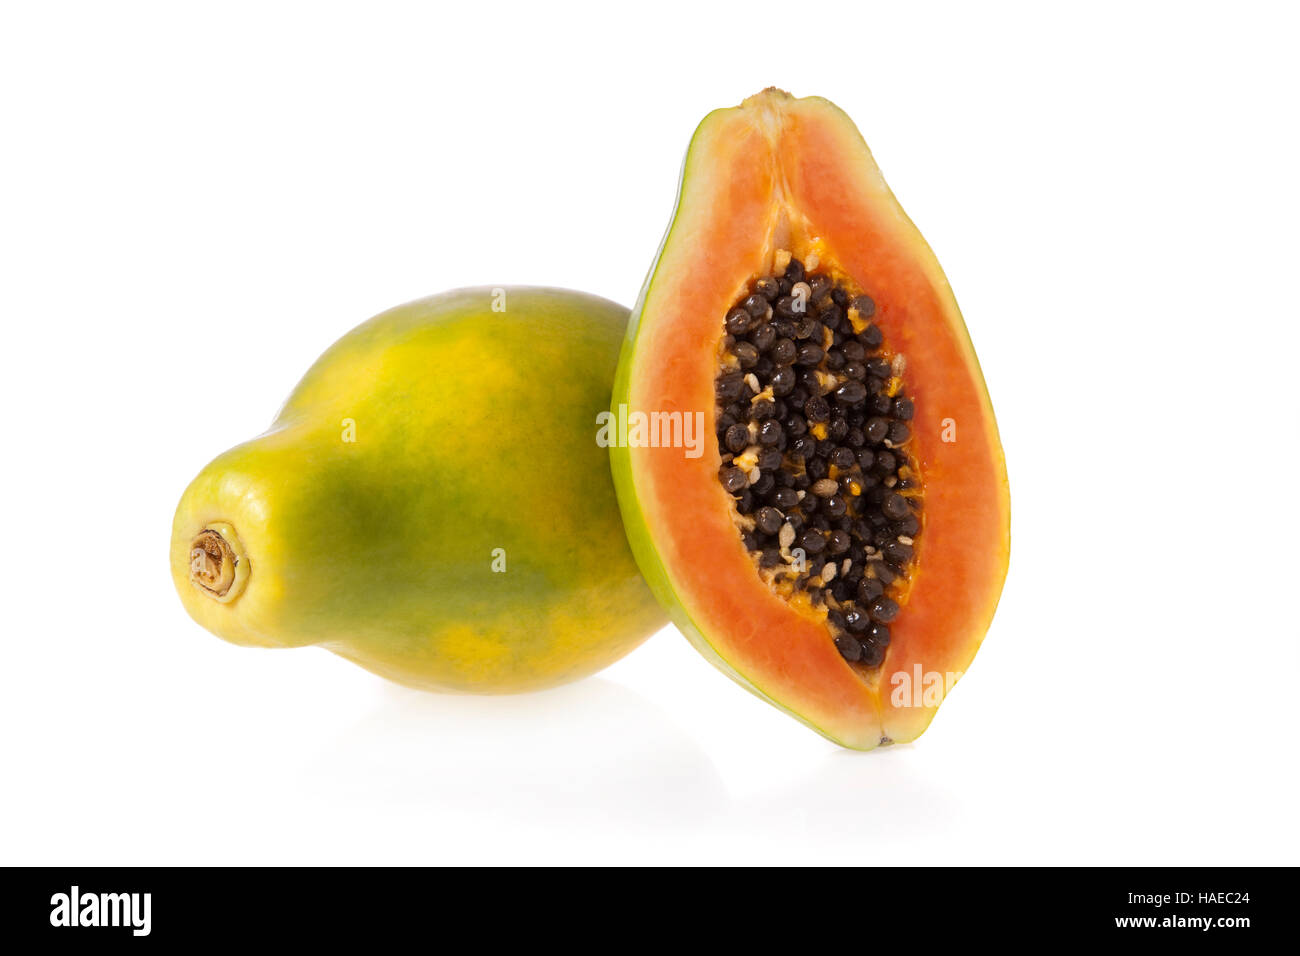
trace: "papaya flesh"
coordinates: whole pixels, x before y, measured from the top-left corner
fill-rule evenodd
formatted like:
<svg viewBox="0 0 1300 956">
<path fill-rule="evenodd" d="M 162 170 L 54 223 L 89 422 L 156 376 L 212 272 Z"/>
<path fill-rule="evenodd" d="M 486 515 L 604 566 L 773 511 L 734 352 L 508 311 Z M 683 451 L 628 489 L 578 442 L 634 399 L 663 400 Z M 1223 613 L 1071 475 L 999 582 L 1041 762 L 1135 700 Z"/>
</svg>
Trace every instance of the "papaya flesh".
<svg viewBox="0 0 1300 956">
<path fill-rule="evenodd" d="M 663 613 L 639 575 L 621 527 L 606 451 L 593 440 L 593 421 L 607 406 L 628 310 L 595 296 L 552 288 L 463 289 L 409 303 L 375 317 L 336 342 L 307 372 L 267 432 L 218 456 L 191 482 L 176 510 L 170 548 L 174 584 L 189 614 L 208 630 L 233 643 L 261 647 L 321 646 L 389 679 L 427 690 L 496 693 L 534 690 L 581 678 L 624 656 L 664 622 Z"/>
<path fill-rule="evenodd" d="M 982 374 L 956 301 L 935 256 L 892 195 L 854 123 L 833 104 L 771 89 L 704 118 L 688 147 L 673 218 L 631 318 L 615 383 L 613 410 L 628 419 L 665 412 L 702 413 L 709 438 L 703 455 L 689 456 L 668 442 L 630 440 L 611 449 L 615 483 L 637 564 L 676 624 L 707 658 L 742 685 L 839 744 L 861 750 L 915 739 L 927 728 L 944 696 L 972 661 L 994 615 L 1009 562 L 1009 494 L 1003 453 Z"/>
</svg>

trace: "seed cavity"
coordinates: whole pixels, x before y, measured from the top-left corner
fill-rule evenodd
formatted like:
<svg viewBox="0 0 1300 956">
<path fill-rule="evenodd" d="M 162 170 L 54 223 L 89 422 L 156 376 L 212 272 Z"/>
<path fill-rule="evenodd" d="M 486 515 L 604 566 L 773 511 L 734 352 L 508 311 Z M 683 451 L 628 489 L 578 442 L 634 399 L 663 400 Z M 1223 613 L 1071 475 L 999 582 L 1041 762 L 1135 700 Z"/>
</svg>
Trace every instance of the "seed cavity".
<svg viewBox="0 0 1300 956">
<path fill-rule="evenodd" d="M 784 249 L 774 255 L 775 272 L 755 279 L 726 314 L 715 387 L 717 435 L 722 462 L 718 478 L 735 503 L 737 528 L 762 577 L 787 599 L 799 593 L 825 614 L 829 638 L 846 661 L 871 671 L 883 663 L 916 561 L 922 501 L 918 469 L 908 452 L 916 406 L 904 390 L 905 357 L 889 351 L 875 322 L 876 302 L 822 270 L 816 256 L 801 262 Z"/>
</svg>

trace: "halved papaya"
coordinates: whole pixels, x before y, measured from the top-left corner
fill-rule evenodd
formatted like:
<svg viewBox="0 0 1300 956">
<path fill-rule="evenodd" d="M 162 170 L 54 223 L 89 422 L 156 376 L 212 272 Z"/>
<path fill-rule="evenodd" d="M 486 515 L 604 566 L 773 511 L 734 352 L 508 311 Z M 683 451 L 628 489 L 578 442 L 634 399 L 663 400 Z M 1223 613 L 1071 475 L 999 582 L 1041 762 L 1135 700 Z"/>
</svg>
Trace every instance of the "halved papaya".
<svg viewBox="0 0 1300 956">
<path fill-rule="evenodd" d="M 857 750 L 913 740 L 926 729 L 944 696 L 973 659 L 994 615 L 1009 561 L 1009 496 L 1004 457 L 983 376 L 954 296 L 934 254 L 893 197 L 854 123 L 832 103 L 769 89 L 732 108 L 710 112 L 695 132 L 685 159 L 676 209 L 629 325 L 615 385 L 612 414 L 626 424 L 611 452 L 616 487 L 634 554 L 652 589 L 696 647 L 734 680 L 838 743 Z M 676 440 L 676 422 L 701 422 L 706 440 L 698 450 Z"/>
</svg>

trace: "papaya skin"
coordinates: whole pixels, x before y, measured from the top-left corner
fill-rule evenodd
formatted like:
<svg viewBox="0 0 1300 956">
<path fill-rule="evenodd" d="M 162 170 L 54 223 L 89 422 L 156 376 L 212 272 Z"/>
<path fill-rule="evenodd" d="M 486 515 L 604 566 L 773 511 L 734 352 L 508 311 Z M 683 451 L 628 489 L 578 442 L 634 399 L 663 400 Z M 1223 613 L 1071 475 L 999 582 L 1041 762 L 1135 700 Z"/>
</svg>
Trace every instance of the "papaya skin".
<svg viewBox="0 0 1300 956">
<path fill-rule="evenodd" d="M 615 384 L 613 406 L 642 410 L 669 408 L 702 411 L 710 434 L 715 421 L 714 387 L 723 317 L 755 277 L 772 274 L 778 249 L 819 264 L 838 281 L 871 294 L 886 346 L 906 357 L 905 383 L 918 408 L 909 453 L 917 463 L 924 499 L 915 563 L 884 666 L 874 673 L 850 666 L 835 650 L 822 618 L 809 605 L 788 603 L 762 583 L 733 523 L 734 506 L 716 477 L 721 463 L 716 442 L 692 462 L 655 448 L 614 448 L 611 461 L 626 529 L 642 572 L 678 627 L 705 657 L 739 684 L 843 747 L 861 750 L 915 740 L 927 729 L 946 693 L 971 663 L 993 618 L 1010 560 L 1010 504 L 1006 468 L 991 402 L 961 313 L 938 260 L 889 189 L 859 131 L 848 117 L 825 98 L 797 98 L 770 88 L 737 107 L 712 111 L 699 125 L 687 151 L 672 219 L 633 312 Z M 940 437 L 949 419 L 961 429 L 955 443 Z"/>
<path fill-rule="evenodd" d="M 563 289 L 506 287 L 503 311 L 493 311 L 494 289 L 464 289 L 408 303 L 367 321 L 331 347 L 304 376 L 267 432 L 218 456 L 189 484 L 176 511 L 171 542 L 171 569 L 177 591 L 190 616 L 214 634 L 235 644 L 267 648 L 321 646 L 393 681 L 432 691 L 506 693 L 543 689 L 590 675 L 630 652 L 666 620 L 638 573 L 621 527 L 605 449 L 595 443 L 596 415 L 606 407 L 628 311 L 608 300 Z M 223 532 L 236 573 L 221 575 Z"/>
</svg>

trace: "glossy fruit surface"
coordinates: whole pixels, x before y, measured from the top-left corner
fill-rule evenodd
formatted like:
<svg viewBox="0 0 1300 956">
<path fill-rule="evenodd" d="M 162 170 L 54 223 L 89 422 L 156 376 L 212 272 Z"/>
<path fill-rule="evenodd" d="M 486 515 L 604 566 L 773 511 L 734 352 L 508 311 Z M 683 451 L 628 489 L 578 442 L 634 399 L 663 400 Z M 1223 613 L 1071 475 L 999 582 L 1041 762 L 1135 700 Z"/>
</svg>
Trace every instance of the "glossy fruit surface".
<svg viewBox="0 0 1300 956">
<path fill-rule="evenodd" d="M 219 456 L 194 479 L 176 508 L 170 561 L 176 589 L 191 616 L 210 631 L 233 643 L 263 647 L 319 645 L 395 681 L 431 690 L 495 693 L 533 690 L 584 677 L 622 657 L 664 622 L 662 613 L 637 571 L 621 527 L 605 449 L 595 441 L 597 415 L 606 407 L 628 311 L 605 299 L 566 290 L 513 287 L 458 290 L 396 307 L 359 326 L 331 347 L 306 374 L 266 433 Z M 238 388 L 237 379 L 204 379 L 211 389 Z"/>
</svg>

